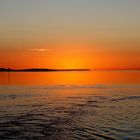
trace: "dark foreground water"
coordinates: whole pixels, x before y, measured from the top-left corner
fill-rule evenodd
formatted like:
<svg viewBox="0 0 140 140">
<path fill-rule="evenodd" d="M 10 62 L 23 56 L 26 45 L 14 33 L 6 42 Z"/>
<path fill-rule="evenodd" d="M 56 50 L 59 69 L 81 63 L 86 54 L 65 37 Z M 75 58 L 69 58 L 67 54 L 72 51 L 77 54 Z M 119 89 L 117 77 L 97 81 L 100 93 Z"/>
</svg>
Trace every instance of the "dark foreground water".
<svg viewBox="0 0 140 140">
<path fill-rule="evenodd" d="M 29 79 L 24 77 L 24 80 L 19 78 L 19 85 L 17 80 L 13 81 L 8 85 L 1 81 L 0 92 L 0 140 L 68 140 L 95 140 L 140 140 L 140 83 L 137 77 L 129 77 L 131 81 L 123 81 L 121 76 L 119 82 L 119 78 L 113 79 L 108 80 L 102 79 L 100 83 L 94 81 L 99 81 L 95 79 L 92 75 L 89 80 L 87 76 L 86 76 L 82 80 L 75 83 L 78 79 L 70 79 L 66 79 L 69 77 L 65 77 L 64 80 L 60 79 L 55 80 L 60 82 L 61 80 L 61 85 L 56 84 L 51 76 L 47 80 L 44 73 L 44 77 L 43 81 L 50 81 L 45 84 L 41 85 L 31 85 L 32 81 L 28 81 Z M 21 84 L 26 78 L 29 84 Z M 140 75 L 138 72 L 136 76 Z M 3 80 L 7 77 L 3 77 Z M 47 84 L 51 82 L 51 85 Z M 83 76 L 82 72 L 80 75 Z M 113 84 L 110 83 L 111 80 Z M 117 74 L 116 72 L 113 74 Z"/>
</svg>

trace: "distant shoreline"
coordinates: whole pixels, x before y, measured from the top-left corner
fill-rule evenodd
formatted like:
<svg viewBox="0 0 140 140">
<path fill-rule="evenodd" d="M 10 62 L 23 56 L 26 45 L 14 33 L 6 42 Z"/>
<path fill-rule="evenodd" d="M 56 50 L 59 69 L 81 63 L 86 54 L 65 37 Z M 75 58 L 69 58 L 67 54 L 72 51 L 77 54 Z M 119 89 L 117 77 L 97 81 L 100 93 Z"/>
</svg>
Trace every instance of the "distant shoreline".
<svg viewBox="0 0 140 140">
<path fill-rule="evenodd" d="M 41 69 L 37 68 L 29 69 L 10 69 L 0 68 L 0 72 L 55 72 L 68 71 L 90 71 L 90 69 Z"/>
<path fill-rule="evenodd" d="M 54 69 L 40 68 L 42 69 L 38 68 L 24 69 L 13 69 L 7 68 L 9 69 L 4 68 L 0 68 L 0 72 L 65 72 L 80 71 L 140 71 L 140 69 Z"/>
</svg>

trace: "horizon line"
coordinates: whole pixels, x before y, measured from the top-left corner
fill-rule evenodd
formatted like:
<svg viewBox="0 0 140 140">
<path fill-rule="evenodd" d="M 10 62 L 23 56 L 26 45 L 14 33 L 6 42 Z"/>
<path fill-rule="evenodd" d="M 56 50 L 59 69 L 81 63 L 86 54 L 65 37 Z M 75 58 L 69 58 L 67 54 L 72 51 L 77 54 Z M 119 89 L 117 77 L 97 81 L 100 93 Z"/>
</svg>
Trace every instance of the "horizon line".
<svg viewBox="0 0 140 140">
<path fill-rule="evenodd" d="M 111 71 L 116 70 L 140 70 L 140 68 L 6 68 L 0 67 L 0 71 L 91 71 L 95 70 L 96 72 L 96 70 L 103 71 L 110 71 L 113 70 Z"/>
</svg>

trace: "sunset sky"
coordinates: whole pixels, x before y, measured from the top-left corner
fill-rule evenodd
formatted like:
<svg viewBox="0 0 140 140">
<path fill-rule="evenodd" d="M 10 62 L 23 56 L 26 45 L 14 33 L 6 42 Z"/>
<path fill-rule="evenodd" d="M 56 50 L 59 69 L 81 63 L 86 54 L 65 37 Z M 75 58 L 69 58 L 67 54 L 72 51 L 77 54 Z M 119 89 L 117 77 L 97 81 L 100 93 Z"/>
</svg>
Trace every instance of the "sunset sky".
<svg viewBox="0 0 140 140">
<path fill-rule="evenodd" d="M 0 0 L 0 67 L 21 68 L 84 68 L 103 69 L 110 68 L 108 69 L 117 68 L 140 68 L 140 0 Z"/>
</svg>

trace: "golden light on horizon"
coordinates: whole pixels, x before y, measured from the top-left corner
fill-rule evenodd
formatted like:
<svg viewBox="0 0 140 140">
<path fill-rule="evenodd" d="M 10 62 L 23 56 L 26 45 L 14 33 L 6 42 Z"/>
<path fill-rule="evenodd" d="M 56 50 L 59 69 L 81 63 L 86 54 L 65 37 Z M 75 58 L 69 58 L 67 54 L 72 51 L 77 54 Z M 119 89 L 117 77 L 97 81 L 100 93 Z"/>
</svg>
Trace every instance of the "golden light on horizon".
<svg viewBox="0 0 140 140">
<path fill-rule="evenodd" d="M 81 59 L 79 58 L 73 57 L 75 58 L 71 57 L 61 57 L 63 58 L 59 58 L 57 61 L 56 59 L 56 65 L 61 68 L 68 69 L 81 68 L 85 67 L 84 64 L 85 63 L 82 59 L 81 57 Z"/>
</svg>

